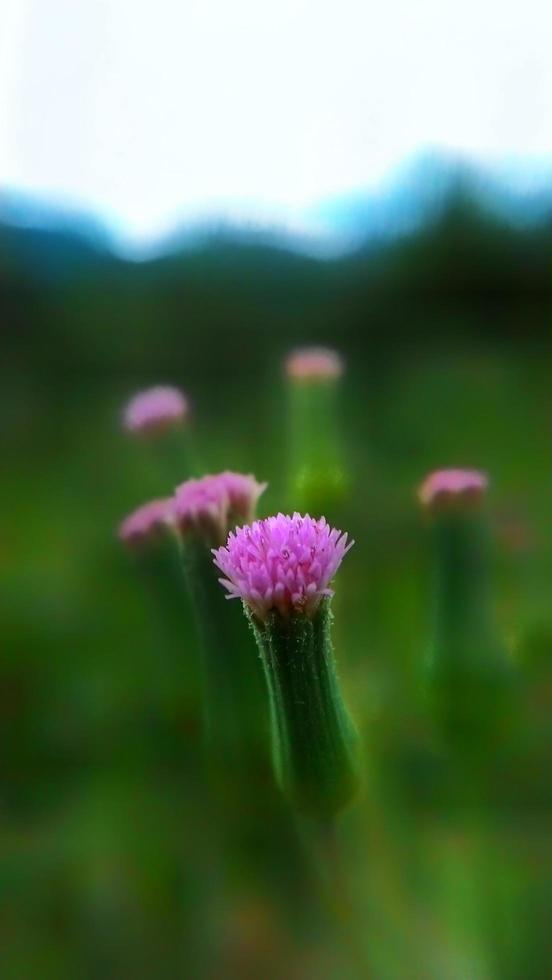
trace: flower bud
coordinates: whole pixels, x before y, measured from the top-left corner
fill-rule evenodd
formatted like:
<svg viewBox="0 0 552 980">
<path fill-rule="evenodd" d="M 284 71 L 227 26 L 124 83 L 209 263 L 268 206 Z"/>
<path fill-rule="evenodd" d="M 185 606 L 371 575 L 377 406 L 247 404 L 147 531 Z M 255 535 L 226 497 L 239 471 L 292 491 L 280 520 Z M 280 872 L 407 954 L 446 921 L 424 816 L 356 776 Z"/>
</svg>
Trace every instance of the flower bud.
<svg viewBox="0 0 552 980">
<path fill-rule="evenodd" d="M 172 498 L 166 498 L 149 501 L 131 513 L 121 522 L 118 532 L 119 539 L 130 548 L 139 549 L 149 546 L 160 538 L 165 536 L 169 528 L 173 526 L 174 517 L 173 502 Z"/>
<path fill-rule="evenodd" d="M 179 427 L 185 420 L 189 412 L 188 400 L 180 390 L 171 386 L 159 385 L 135 394 L 125 406 L 123 414 L 123 426 L 130 433 L 137 435 L 154 435 L 175 427 Z"/>
<path fill-rule="evenodd" d="M 299 507 L 315 514 L 339 512 L 346 495 L 349 481 L 343 462 L 343 445 L 339 430 L 339 382 L 344 372 L 344 361 L 336 351 L 319 347 L 294 350 L 285 360 L 289 419 L 289 498 Z"/>
<path fill-rule="evenodd" d="M 482 506 L 489 481 L 484 474 L 471 470 L 443 470 L 430 475 L 420 487 L 419 499 L 430 516 L 434 565 L 432 638 L 426 665 L 426 681 L 434 720 L 447 743 L 457 749 L 482 751 L 491 746 L 502 731 L 507 718 L 512 690 L 512 670 L 508 655 L 493 623 L 490 582 L 489 533 Z"/>
<path fill-rule="evenodd" d="M 352 542 L 347 545 L 347 536 L 329 526 L 324 518 L 317 520 L 296 513 L 291 517 L 281 514 L 231 532 L 226 546 L 214 551 L 215 563 L 225 576 L 220 581 L 228 591 L 228 598 L 241 598 L 255 636 L 264 669 L 270 704 L 273 760 L 277 781 L 289 800 L 299 809 L 321 818 L 328 818 L 348 803 L 357 788 L 358 778 L 357 735 L 341 696 L 330 635 L 330 583 Z"/>
<path fill-rule="evenodd" d="M 267 483 L 258 483 L 253 476 L 227 471 L 218 474 L 205 476 L 199 479 L 191 479 L 180 485 L 175 491 L 174 510 L 176 526 L 183 537 L 194 531 L 210 545 L 221 544 L 226 540 L 229 530 L 238 523 L 253 519 L 259 497 L 266 490 Z"/>
<path fill-rule="evenodd" d="M 236 521 L 253 518 L 258 499 L 266 487 L 252 476 L 226 471 L 221 473 L 187 481 L 177 488 L 174 499 L 175 524 L 180 541 L 182 561 L 187 588 L 195 611 L 200 644 L 203 691 L 204 731 L 209 769 L 219 789 L 241 792 L 254 777 L 255 767 L 263 753 L 262 672 L 250 649 L 248 631 L 239 610 L 226 604 L 219 588 L 210 548 L 224 541 Z"/>
</svg>

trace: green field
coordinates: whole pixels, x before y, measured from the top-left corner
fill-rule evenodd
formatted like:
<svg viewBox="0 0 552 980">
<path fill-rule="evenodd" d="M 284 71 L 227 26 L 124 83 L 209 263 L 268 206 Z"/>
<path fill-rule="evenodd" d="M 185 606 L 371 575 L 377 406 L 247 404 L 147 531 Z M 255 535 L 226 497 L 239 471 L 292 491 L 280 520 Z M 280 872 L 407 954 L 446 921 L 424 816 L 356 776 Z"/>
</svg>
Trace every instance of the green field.
<svg viewBox="0 0 552 980">
<path fill-rule="evenodd" d="M 22 251 L 25 232 L 1 231 L 0 277 L 3 331 L 0 398 L 3 441 L 1 732 L 1 935 L 3 980 L 95 978 L 282 978 L 294 980 L 542 980 L 550 975 L 552 692 L 552 451 L 551 232 L 517 232 L 453 210 L 442 224 L 380 251 L 323 263 L 259 245 L 219 241 L 195 252 L 141 265 L 128 264 L 64 238 L 36 242 L 33 261 Z M 335 644 L 341 680 L 364 742 L 364 792 L 338 821 L 339 868 L 305 822 L 289 813 L 264 768 L 223 804 L 211 794 L 202 774 L 200 689 L 193 617 L 176 561 L 150 573 L 126 553 L 115 537 L 120 518 L 148 497 L 168 492 L 185 476 L 177 451 L 165 457 L 131 443 L 118 425 L 121 405 L 136 388 L 160 381 L 178 384 L 190 394 L 197 474 L 231 468 L 268 480 L 261 515 L 294 506 L 287 487 L 288 408 L 281 362 L 291 345 L 314 342 L 334 345 L 347 359 L 338 418 L 350 489 L 336 516 L 357 542 L 335 584 Z M 494 613 L 516 671 L 518 717 L 477 791 L 462 793 L 458 773 L 435 743 L 420 684 L 430 619 L 429 540 L 414 492 L 428 470 L 447 465 L 480 467 L 490 474 L 489 513 L 493 537 Z M 84 253 L 66 275 L 44 272 L 44 256 L 63 248 Z"/>
</svg>

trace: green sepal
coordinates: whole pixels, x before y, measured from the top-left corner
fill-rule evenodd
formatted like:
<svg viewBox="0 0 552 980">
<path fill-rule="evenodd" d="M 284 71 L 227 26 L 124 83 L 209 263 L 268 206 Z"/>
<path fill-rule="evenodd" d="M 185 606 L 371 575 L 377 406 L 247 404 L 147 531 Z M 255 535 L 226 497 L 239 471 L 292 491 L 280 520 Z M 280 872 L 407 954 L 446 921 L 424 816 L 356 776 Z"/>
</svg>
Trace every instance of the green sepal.
<svg viewBox="0 0 552 980">
<path fill-rule="evenodd" d="M 348 803 L 357 789 L 359 780 L 358 735 L 349 715 L 340 692 L 330 634 L 332 616 L 328 599 L 324 599 L 313 618 L 300 614 L 284 617 L 274 610 L 265 623 L 261 623 L 246 609 L 257 642 L 265 673 L 270 704 L 273 761 L 277 782 L 291 803 L 299 810 L 323 818 L 331 817 Z"/>
</svg>

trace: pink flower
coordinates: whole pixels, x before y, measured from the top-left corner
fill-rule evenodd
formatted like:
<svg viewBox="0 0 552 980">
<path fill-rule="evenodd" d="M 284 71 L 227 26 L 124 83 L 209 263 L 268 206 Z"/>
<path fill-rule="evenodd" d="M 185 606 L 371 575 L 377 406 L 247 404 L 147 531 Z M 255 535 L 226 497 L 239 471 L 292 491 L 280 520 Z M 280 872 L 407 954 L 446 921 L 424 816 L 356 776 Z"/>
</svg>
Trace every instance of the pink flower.
<svg viewBox="0 0 552 980">
<path fill-rule="evenodd" d="M 205 476 L 200 479 L 191 479 L 180 485 L 175 492 L 175 517 L 180 530 L 184 532 L 191 528 L 196 528 L 217 542 L 225 541 L 230 525 L 242 521 L 252 520 L 258 499 L 268 484 L 259 484 L 253 476 L 226 471 L 219 474 Z"/>
<path fill-rule="evenodd" d="M 443 469 L 431 473 L 421 485 L 418 491 L 419 500 L 424 507 L 431 511 L 439 510 L 460 504 L 478 503 L 488 487 L 488 478 L 484 473 L 474 470 L 450 469 Z"/>
<path fill-rule="evenodd" d="M 148 543 L 158 537 L 173 524 L 173 502 L 172 498 L 149 501 L 134 511 L 123 520 L 119 527 L 118 533 L 119 539 L 131 547 L 138 546 Z"/>
<path fill-rule="evenodd" d="M 230 514 L 239 521 L 249 523 L 254 519 L 258 499 L 267 487 L 267 482 L 258 483 L 253 476 L 224 470 L 218 477 L 228 496 Z"/>
<path fill-rule="evenodd" d="M 137 393 L 126 405 L 123 415 L 123 423 L 126 430 L 133 433 L 150 433 L 163 431 L 173 426 L 181 424 L 188 413 L 189 407 L 187 399 L 179 389 L 169 386 L 156 386 Z"/>
<path fill-rule="evenodd" d="M 344 363 L 342 357 L 334 350 L 322 347 L 311 347 L 294 350 L 287 358 L 285 364 L 285 370 L 288 377 L 300 381 L 320 381 L 338 379 L 344 372 Z"/>
<path fill-rule="evenodd" d="M 239 528 L 229 534 L 226 546 L 213 550 L 215 564 L 225 576 L 219 580 L 228 591 L 228 598 L 242 598 L 260 620 L 265 620 L 272 609 L 284 616 L 297 612 L 312 616 L 316 611 L 322 598 L 333 594 L 329 586 L 343 558 L 354 542 L 347 543 L 347 535 L 329 526 L 324 517 L 317 520 L 294 512 L 292 517 L 280 514 Z"/>
</svg>

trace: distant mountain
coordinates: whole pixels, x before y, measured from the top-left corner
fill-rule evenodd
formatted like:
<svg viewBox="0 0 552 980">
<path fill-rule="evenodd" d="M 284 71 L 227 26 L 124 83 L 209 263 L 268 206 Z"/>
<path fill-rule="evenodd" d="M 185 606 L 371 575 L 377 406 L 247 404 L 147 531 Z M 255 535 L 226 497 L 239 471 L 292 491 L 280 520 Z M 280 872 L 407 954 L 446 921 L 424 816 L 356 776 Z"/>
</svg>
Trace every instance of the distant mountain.
<svg viewBox="0 0 552 980">
<path fill-rule="evenodd" d="M 309 209 L 308 219 L 319 227 L 321 234 L 332 237 L 344 249 L 349 250 L 364 245 L 386 241 L 415 231 L 425 224 L 438 220 L 452 203 L 462 199 L 501 220 L 518 227 L 536 226 L 552 222 L 552 159 L 542 162 L 512 160 L 493 166 L 476 164 L 451 154 L 424 152 L 406 163 L 375 189 L 362 189 L 321 202 Z"/>
<path fill-rule="evenodd" d="M 89 213 L 85 212 L 19 192 L 3 190 L 0 200 L 0 267 L 29 269 L 42 280 L 55 280 L 72 276 L 76 273 L 84 272 L 113 256 L 113 243 L 105 225 L 97 218 Z"/>
<path fill-rule="evenodd" d="M 464 200 L 512 227 L 525 228 L 552 225 L 552 158 L 546 161 L 514 160 L 483 166 L 444 152 L 425 152 L 408 161 L 380 185 L 329 198 L 288 216 L 281 212 L 249 211 L 253 218 L 206 218 L 202 220 L 176 222 L 173 231 L 157 242 L 144 246 L 121 245 L 121 239 L 95 215 L 15 191 L 4 191 L 0 199 L 0 265 L 29 268 L 42 279 L 58 279 L 85 272 L 117 254 L 121 260 L 153 260 L 212 250 L 251 249 L 282 251 L 326 259 L 360 249 L 375 248 L 437 221 L 453 203 Z"/>
</svg>

